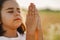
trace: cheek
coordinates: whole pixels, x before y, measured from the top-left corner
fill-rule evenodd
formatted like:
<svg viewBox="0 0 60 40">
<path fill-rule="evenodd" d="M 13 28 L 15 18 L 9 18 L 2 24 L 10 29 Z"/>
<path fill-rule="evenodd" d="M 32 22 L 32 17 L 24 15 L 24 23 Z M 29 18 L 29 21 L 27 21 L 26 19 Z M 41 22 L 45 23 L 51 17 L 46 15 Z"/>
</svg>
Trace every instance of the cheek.
<svg viewBox="0 0 60 40">
<path fill-rule="evenodd" d="M 2 14 L 2 20 L 3 24 L 7 25 L 11 24 L 13 20 L 13 16 L 6 14 Z"/>
<path fill-rule="evenodd" d="M 12 26 L 10 27 L 15 26 L 13 27 L 17 28 L 21 25 L 22 21 L 23 20 L 16 20 L 15 22 L 14 18 L 16 18 L 12 15 L 9 15 L 7 14 L 2 16 L 2 20 L 3 24 L 7 26 Z"/>
</svg>

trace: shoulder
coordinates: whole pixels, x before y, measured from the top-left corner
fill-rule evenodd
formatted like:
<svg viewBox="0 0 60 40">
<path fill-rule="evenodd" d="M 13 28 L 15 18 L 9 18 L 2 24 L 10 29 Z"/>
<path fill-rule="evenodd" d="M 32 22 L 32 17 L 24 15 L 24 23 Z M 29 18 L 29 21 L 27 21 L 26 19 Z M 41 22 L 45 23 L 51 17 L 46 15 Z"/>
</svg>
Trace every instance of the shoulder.
<svg viewBox="0 0 60 40">
<path fill-rule="evenodd" d="M 1 35 L 0 40 L 6 40 L 6 38 L 2 36 Z"/>
<path fill-rule="evenodd" d="M 23 33 L 25 34 L 20 34 L 18 33 L 19 38 L 21 38 L 21 40 L 26 40 L 26 32 Z"/>
</svg>

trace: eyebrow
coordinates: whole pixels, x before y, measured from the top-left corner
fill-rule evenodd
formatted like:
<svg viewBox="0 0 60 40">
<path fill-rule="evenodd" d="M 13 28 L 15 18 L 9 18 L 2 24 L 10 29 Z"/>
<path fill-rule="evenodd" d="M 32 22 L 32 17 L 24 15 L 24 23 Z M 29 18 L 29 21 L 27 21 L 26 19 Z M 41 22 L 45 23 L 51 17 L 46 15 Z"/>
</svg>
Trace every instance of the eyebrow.
<svg viewBox="0 0 60 40">
<path fill-rule="evenodd" d="M 13 10 L 15 8 L 7 8 L 9 9 L 5 9 L 8 10 Z M 20 10 L 20 8 L 17 8 L 17 10 Z"/>
<path fill-rule="evenodd" d="M 9 9 L 5 9 L 8 10 L 13 10 L 15 8 L 7 8 Z"/>
<path fill-rule="evenodd" d="M 20 10 L 20 8 L 17 8 L 17 10 Z"/>
</svg>

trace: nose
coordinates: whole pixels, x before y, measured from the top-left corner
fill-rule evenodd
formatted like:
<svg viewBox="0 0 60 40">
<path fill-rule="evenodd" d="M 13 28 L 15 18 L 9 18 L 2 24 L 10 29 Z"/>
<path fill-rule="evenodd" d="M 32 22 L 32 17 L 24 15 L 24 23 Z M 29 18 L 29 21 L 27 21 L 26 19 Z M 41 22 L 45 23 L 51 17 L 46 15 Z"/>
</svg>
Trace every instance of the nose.
<svg viewBox="0 0 60 40">
<path fill-rule="evenodd" d="M 14 16 L 20 16 L 20 13 L 16 12 L 15 11 Z"/>
<path fill-rule="evenodd" d="M 14 17 L 18 17 L 18 18 L 22 19 L 22 18 L 21 14 L 15 11 L 14 16 Z"/>
</svg>

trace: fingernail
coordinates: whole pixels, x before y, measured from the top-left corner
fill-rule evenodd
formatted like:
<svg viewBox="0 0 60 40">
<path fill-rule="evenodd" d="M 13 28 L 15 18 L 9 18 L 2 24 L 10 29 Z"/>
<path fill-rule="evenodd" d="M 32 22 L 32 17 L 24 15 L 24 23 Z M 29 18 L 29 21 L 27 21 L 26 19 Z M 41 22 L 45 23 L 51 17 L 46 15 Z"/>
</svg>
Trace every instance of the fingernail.
<svg viewBox="0 0 60 40">
<path fill-rule="evenodd" d="M 34 5 L 32 2 L 30 5 Z"/>
</svg>

